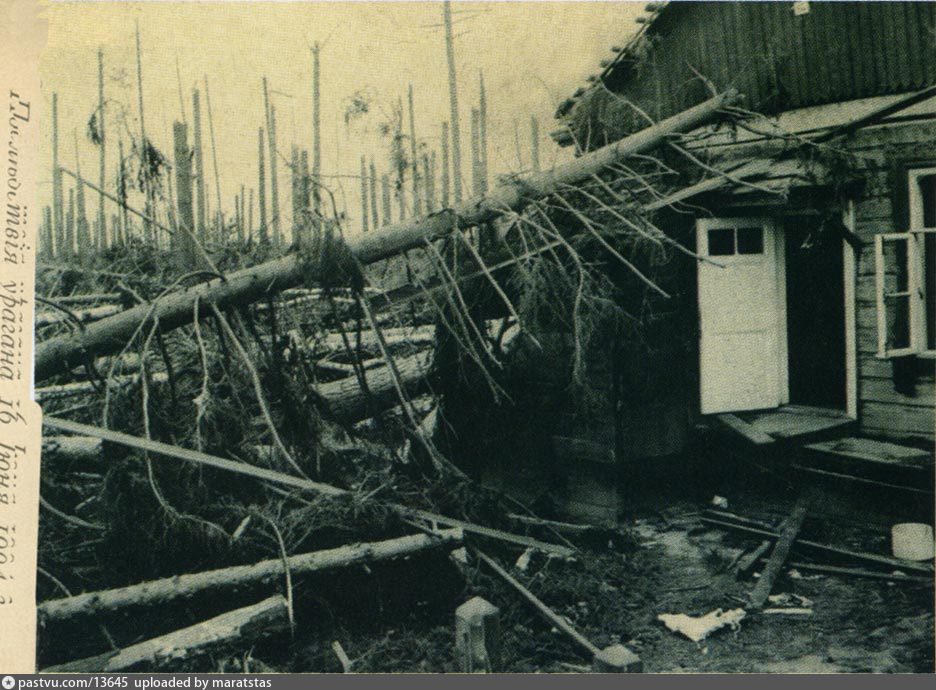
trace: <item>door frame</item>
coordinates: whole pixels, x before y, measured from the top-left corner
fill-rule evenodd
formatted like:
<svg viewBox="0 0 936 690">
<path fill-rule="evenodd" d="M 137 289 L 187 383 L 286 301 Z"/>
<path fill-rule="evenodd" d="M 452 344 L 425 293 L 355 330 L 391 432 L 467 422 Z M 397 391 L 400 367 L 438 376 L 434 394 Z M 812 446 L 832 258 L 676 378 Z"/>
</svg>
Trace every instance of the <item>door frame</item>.
<svg viewBox="0 0 936 690">
<path fill-rule="evenodd" d="M 775 303 L 777 311 L 777 328 L 778 344 L 777 357 L 779 396 L 779 405 L 789 404 L 789 363 L 787 321 L 785 233 L 782 222 L 772 216 L 720 216 L 696 219 L 696 252 L 708 262 L 718 264 L 718 256 L 710 257 L 708 250 L 708 230 L 723 228 L 735 228 L 741 226 L 761 226 L 770 230 L 769 234 L 774 240 L 774 260 L 776 264 L 776 272 Z M 702 370 L 703 354 L 702 319 L 698 278 L 697 280 L 697 306 L 699 322 L 699 403 L 701 409 L 702 397 Z"/>
</svg>

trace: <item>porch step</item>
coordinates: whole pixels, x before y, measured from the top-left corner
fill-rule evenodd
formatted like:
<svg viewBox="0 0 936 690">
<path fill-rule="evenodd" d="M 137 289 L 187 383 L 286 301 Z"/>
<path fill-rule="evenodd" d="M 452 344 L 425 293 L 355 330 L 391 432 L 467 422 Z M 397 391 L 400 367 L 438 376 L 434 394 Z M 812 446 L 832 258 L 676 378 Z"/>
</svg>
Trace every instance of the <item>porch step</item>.
<svg viewBox="0 0 936 690">
<path fill-rule="evenodd" d="M 860 462 L 873 463 L 889 466 L 899 466 L 925 470 L 933 468 L 933 453 L 925 450 L 865 438 L 849 437 L 835 440 L 816 443 L 805 446 L 805 449 L 827 456 Z"/>
<path fill-rule="evenodd" d="M 931 493 L 933 488 L 934 459 L 931 451 L 863 438 L 849 437 L 835 440 L 809 444 L 801 449 L 798 467 L 808 472 L 834 478 L 850 480 L 897 489 L 903 489 L 918 493 Z"/>
<path fill-rule="evenodd" d="M 740 416 L 755 430 L 778 441 L 791 441 L 799 443 L 812 442 L 840 437 L 849 434 L 856 426 L 855 420 L 836 410 L 788 405 L 771 411 L 746 413 Z"/>
</svg>

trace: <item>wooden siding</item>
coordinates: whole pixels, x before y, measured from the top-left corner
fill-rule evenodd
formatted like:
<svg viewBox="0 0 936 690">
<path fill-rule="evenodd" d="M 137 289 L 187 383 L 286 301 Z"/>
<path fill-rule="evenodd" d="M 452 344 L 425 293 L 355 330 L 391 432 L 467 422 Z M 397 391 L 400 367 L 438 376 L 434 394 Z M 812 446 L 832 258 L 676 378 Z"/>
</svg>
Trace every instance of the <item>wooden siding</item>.
<svg viewBox="0 0 936 690">
<path fill-rule="evenodd" d="M 746 2 L 675 2 L 667 6 L 647 32 L 642 58 L 623 57 L 605 73 L 604 81 L 610 90 L 626 96 L 656 118 L 667 117 L 705 98 L 709 92 L 697 75 L 702 75 L 718 89 L 736 87 L 746 98 L 745 107 L 771 113 L 795 108 L 910 91 L 936 83 L 936 2 L 813 2 L 807 15 L 794 16 L 791 2 Z M 572 126 L 582 142 L 586 132 L 600 132 L 609 123 L 600 101 L 602 89 L 591 89 L 572 110 Z M 623 131 L 643 125 L 643 121 L 625 106 L 619 112 Z"/>
<path fill-rule="evenodd" d="M 905 202 L 897 176 L 907 163 L 936 158 L 936 122 L 872 128 L 858 133 L 848 147 L 864 164 L 865 186 L 863 196 L 856 203 L 856 232 L 864 244 L 857 259 L 856 319 L 857 331 L 859 424 L 865 434 L 900 439 L 912 437 L 933 440 L 936 423 L 936 360 L 922 359 L 909 365 L 915 368 L 916 374 L 909 388 L 897 384 L 900 363 L 877 358 L 877 330 L 875 297 L 874 234 L 905 231 Z"/>
</svg>

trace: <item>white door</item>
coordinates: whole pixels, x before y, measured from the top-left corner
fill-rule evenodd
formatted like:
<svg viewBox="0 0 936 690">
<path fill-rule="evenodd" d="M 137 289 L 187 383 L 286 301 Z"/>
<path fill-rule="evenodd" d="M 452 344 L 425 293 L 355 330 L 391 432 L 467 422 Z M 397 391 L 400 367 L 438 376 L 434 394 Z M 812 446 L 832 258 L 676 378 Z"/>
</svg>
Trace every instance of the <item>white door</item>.
<svg viewBox="0 0 936 690">
<path fill-rule="evenodd" d="M 702 414 L 773 408 L 788 402 L 785 273 L 782 233 L 772 220 L 761 218 L 726 218 L 722 219 L 700 219 L 697 223 L 697 245 L 699 253 L 708 259 L 698 264 L 698 294 L 700 318 L 700 360 L 701 410 Z"/>
</svg>

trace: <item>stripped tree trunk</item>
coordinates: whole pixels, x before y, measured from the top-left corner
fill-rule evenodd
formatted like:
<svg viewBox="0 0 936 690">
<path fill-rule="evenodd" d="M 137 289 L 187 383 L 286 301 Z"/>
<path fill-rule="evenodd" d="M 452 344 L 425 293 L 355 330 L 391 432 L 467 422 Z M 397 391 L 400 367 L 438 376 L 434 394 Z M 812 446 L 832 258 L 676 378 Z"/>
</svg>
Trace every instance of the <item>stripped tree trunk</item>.
<svg viewBox="0 0 936 690">
<path fill-rule="evenodd" d="M 381 178 L 382 203 L 383 207 L 383 225 L 386 226 L 392 222 L 392 202 L 390 189 L 389 178 L 387 174 L 383 174 Z"/>
<path fill-rule="evenodd" d="M 417 216 L 422 214 L 421 193 L 418 170 L 418 157 L 414 110 L 414 103 L 413 86 L 409 83 L 408 91 L 409 128 L 410 136 L 411 171 L 412 177 L 413 199 L 413 214 Z"/>
<path fill-rule="evenodd" d="M 207 228 L 206 224 L 207 216 L 205 186 L 205 172 L 201 131 L 201 115 L 199 90 L 193 89 L 193 102 L 194 152 L 195 174 L 196 214 L 196 235 L 199 241 L 204 245 L 207 238 Z"/>
<path fill-rule="evenodd" d="M 105 126 L 105 116 L 103 50 L 99 48 L 98 53 L 98 107 L 96 120 L 99 143 L 99 188 L 104 191 L 106 183 L 106 149 Z M 98 204 L 98 212 L 97 216 L 100 234 L 98 240 L 99 247 L 103 249 L 107 247 L 107 240 L 104 195 L 103 191 L 99 193 Z"/>
<path fill-rule="evenodd" d="M 443 0 L 443 15 L 448 71 L 448 76 L 450 103 L 450 113 L 452 156 L 452 173 L 454 188 L 454 203 L 458 204 L 462 201 L 461 174 L 460 123 L 458 109 L 455 57 L 451 13 L 451 0 Z"/>
<path fill-rule="evenodd" d="M 536 172 L 540 172 L 539 141 L 539 130 L 538 121 L 535 116 L 531 116 L 530 124 L 531 128 L 531 147 L 532 169 Z"/>
<path fill-rule="evenodd" d="M 275 245 L 279 246 L 281 242 L 279 214 L 276 149 L 275 116 L 275 110 L 269 98 L 267 79 L 265 75 L 262 79 L 264 103 L 268 136 L 269 156 L 270 189 L 271 193 L 270 224 L 272 231 L 272 240 Z"/>
<path fill-rule="evenodd" d="M 377 198 L 377 189 L 378 181 L 375 162 L 371 159 L 369 170 L 369 188 L 370 196 L 371 224 L 375 230 L 380 227 L 380 221 Z"/>
<path fill-rule="evenodd" d="M 450 207 L 450 173 L 449 150 L 449 129 L 447 121 L 442 123 L 441 146 L 442 167 L 440 183 L 441 185 L 441 207 L 445 209 Z"/>
<path fill-rule="evenodd" d="M 360 188 L 361 210 L 361 228 L 364 233 L 368 232 L 369 228 L 368 194 L 366 158 L 362 155 L 360 159 Z"/>
<path fill-rule="evenodd" d="M 119 208 L 121 242 L 128 245 L 130 239 L 131 231 L 126 204 L 126 198 L 127 180 L 124 161 L 124 153 L 122 139 L 118 139 L 118 156 L 119 154 L 118 168 L 117 191 L 116 196 L 120 201 Z"/>
<path fill-rule="evenodd" d="M 313 222 L 316 229 L 321 231 L 321 195 L 320 191 L 321 177 L 321 134 L 320 101 L 320 47 L 317 41 L 312 48 L 313 58 L 313 120 L 312 185 Z"/>
<path fill-rule="evenodd" d="M 154 209 L 154 194 L 148 176 L 145 172 L 147 164 L 147 154 L 148 144 L 145 127 L 141 53 L 139 23 L 136 25 L 136 48 L 138 99 L 140 126 L 140 164 L 145 173 L 141 177 L 145 199 L 144 215 L 148 218 L 152 218 Z M 151 243 L 153 239 L 153 229 L 149 220 L 145 220 L 143 227 L 144 242 Z"/>
<path fill-rule="evenodd" d="M 488 190 L 488 159 L 487 136 L 487 103 L 483 72 L 480 72 L 479 79 L 479 159 L 480 193 L 486 193 Z"/>
<path fill-rule="evenodd" d="M 258 639 L 287 631 L 289 627 L 289 611 L 287 602 L 282 595 L 275 595 L 256 604 L 231 611 L 182 629 L 125 648 L 88 658 L 46 668 L 43 672 L 80 673 L 120 672 L 174 668 L 181 662 L 189 662 L 193 659 L 237 648 L 241 649 L 255 644 Z"/>
<path fill-rule="evenodd" d="M 213 169 L 215 181 L 217 206 L 216 215 L 218 220 L 217 227 L 217 233 L 222 233 L 223 220 L 219 171 L 217 159 L 217 153 L 215 135 L 213 125 L 213 117 L 207 75 L 204 78 L 210 140 L 212 152 Z M 220 236 L 216 239 L 223 240 Z"/>
<path fill-rule="evenodd" d="M 54 255 L 59 256 L 67 256 L 66 250 L 66 238 L 63 185 L 59 159 L 58 93 L 52 93 L 52 145 L 53 167 L 52 173 L 53 185 L 53 216 L 55 240 Z"/>
<path fill-rule="evenodd" d="M 178 223 L 188 230 L 174 233 L 171 242 L 177 268 L 181 273 L 189 272 L 195 268 L 197 262 L 196 251 L 192 234 L 195 228 L 192 198 L 191 159 L 191 152 L 187 143 L 187 125 L 180 122 L 173 122 L 176 195 L 178 207 Z"/>
<path fill-rule="evenodd" d="M 265 185 L 265 166 L 264 131 L 262 127 L 258 129 L 258 167 L 259 173 L 258 177 L 259 225 L 258 236 L 260 244 L 264 244 L 268 242 L 267 227 L 266 192 Z"/>
<path fill-rule="evenodd" d="M 254 564 L 180 575 L 109 590 L 85 593 L 65 598 L 44 601 L 37 608 L 41 621 L 59 621 L 120 611 L 134 607 L 164 605 L 170 602 L 188 599 L 200 593 L 263 585 L 276 581 L 284 575 L 284 566 L 288 568 L 293 577 L 360 564 L 394 559 L 461 540 L 460 530 L 451 529 L 433 535 L 419 534 L 378 542 L 352 544 L 332 549 L 291 556 L 285 560 L 279 558 L 262 561 Z"/>
</svg>

